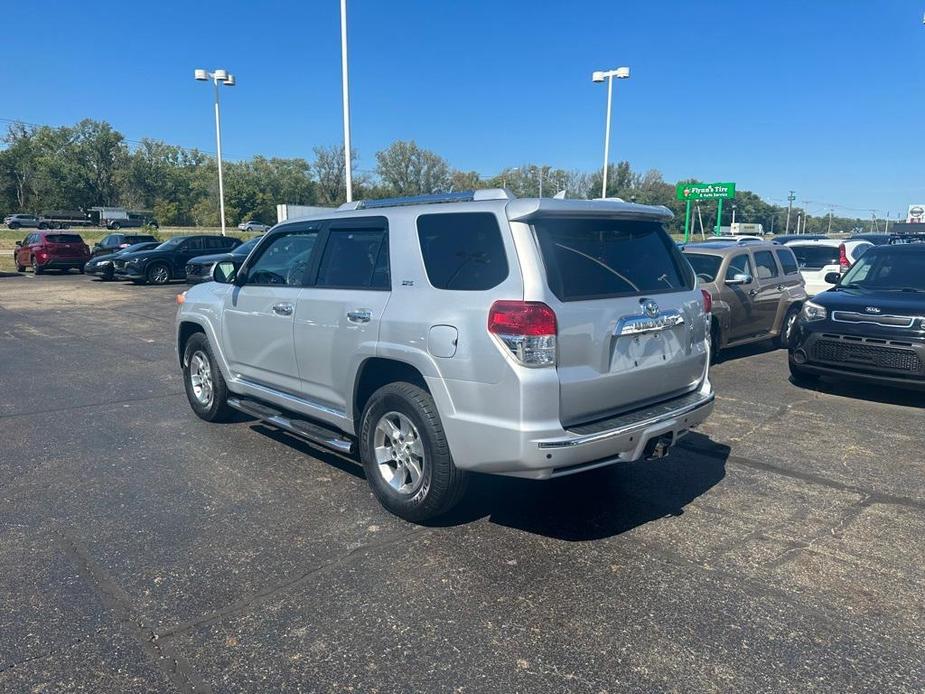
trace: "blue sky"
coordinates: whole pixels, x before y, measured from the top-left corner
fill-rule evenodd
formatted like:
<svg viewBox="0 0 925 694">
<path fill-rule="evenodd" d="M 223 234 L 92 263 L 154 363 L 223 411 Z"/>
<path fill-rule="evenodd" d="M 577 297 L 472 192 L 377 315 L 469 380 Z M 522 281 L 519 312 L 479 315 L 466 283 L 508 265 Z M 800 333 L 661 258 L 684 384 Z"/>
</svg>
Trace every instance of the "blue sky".
<svg viewBox="0 0 925 694">
<path fill-rule="evenodd" d="M 731 180 L 772 200 L 783 201 L 789 188 L 817 214 L 834 202 L 838 213 L 868 216 L 871 207 L 895 215 L 912 202 L 925 202 L 925 185 L 917 142 L 925 142 L 925 26 L 921 23 L 925 3 L 908 0 L 646 1 L 561 2 L 478 0 L 443 2 L 414 0 L 350 0 L 352 131 L 362 170 L 374 168 L 374 152 L 395 139 L 411 139 L 444 155 L 454 166 L 490 174 L 527 161 L 583 170 L 601 166 L 605 88 L 590 81 L 591 70 L 630 65 L 633 78 L 616 84 L 612 159 L 628 159 L 635 169 L 659 168 L 668 181 L 690 176 L 705 180 Z M 4 55 L 0 65 L 0 118 L 59 125 L 90 117 L 109 121 L 130 140 L 148 136 L 209 151 L 214 149 L 210 90 L 191 78 L 194 67 L 225 67 L 237 74 L 238 86 L 223 93 L 224 146 L 227 158 L 265 155 L 310 157 L 314 144 L 334 144 L 341 140 L 339 0 L 288 2 L 56 2 L 6 2 L 3 24 L 23 30 L 4 32 Z"/>
</svg>

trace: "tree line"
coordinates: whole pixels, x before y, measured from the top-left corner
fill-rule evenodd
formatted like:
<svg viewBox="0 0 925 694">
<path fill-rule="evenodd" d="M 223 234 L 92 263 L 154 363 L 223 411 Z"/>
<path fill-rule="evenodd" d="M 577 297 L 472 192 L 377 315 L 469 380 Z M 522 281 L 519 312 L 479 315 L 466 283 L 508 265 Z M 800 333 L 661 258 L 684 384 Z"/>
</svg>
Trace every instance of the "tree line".
<svg viewBox="0 0 925 694">
<path fill-rule="evenodd" d="M 131 145 L 107 122 L 86 119 L 72 126 L 53 127 L 11 123 L 3 139 L 4 147 L 0 152 L 0 213 L 86 210 L 94 206 L 119 206 L 152 211 L 159 224 L 169 226 L 217 226 L 219 222 L 216 158 L 199 150 L 183 148 L 150 138 Z M 592 198 L 600 196 L 602 171 L 586 172 L 530 163 L 508 168 L 493 176 L 455 169 L 442 156 L 417 145 L 414 141 L 397 141 L 375 154 L 375 170 L 354 176 L 354 197 L 358 199 L 466 190 L 489 187 L 507 187 L 519 196 L 551 196 L 563 189 L 570 198 Z M 343 203 L 345 195 L 344 148 L 335 146 L 315 146 L 312 159 L 256 156 L 248 160 L 223 162 L 226 222 L 231 225 L 247 219 L 276 222 L 276 203 L 333 206 Z M 683 231 L 684 203 L 676 200 L 674 184 L 665 181 L 658 170 L 636 172 L 624 161 L 609 166 L 607 195 L 641 203 L 667 205 L 675 214 L 670 231 Z M 787 208 L 769 203 L 750 191 L 738 189 L 735 200 L 737 221 L 761 223 L 766 230 L 783 231 Z M 694 231 L 699 233 L 701 219 L 708 234 L 716 222 L 716 204 L 706 202 L 694 216 Z M 864 228 L 867 221 L 856 218 L 832 217 L 832 232 Z M 806 232 L 826 232 L 830 226 L 828 216 L 806 216 Z M 795 207 L 791 214 L 791 231 L 803 210 Z M 722 224 L 730 224 L 731 205 L 726 203 Z"/>
</svg>

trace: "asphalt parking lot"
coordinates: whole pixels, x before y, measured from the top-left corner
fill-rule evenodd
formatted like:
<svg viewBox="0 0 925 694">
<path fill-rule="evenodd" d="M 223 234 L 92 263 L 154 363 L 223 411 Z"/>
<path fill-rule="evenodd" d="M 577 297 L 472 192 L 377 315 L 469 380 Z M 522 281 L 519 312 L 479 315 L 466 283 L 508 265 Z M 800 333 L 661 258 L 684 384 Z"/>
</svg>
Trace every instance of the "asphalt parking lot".
<svg viewBox="0 0 925 694">
<path fill-rule="evenodd" d="M 925 686 L 925 397 L 908 393 L 830 384 L 808 391 L 788 383 L 785 353 L 761 346 L 732 352 L 712 373 L 719 401 L 713 418 L 663 460 L 616 467 L 546 483 L 479 477 L 460 510 L 433 527 L 413 526 L 385 513 L 370 493 L 359 465 L 247 420 L 216 426 L 197 420 L 187 405 L 173 347 L 176 284 L 160 289 L 53 275 L 0 277 L 0 692 L 504 691 L 922 691 Z"/>
</svg>

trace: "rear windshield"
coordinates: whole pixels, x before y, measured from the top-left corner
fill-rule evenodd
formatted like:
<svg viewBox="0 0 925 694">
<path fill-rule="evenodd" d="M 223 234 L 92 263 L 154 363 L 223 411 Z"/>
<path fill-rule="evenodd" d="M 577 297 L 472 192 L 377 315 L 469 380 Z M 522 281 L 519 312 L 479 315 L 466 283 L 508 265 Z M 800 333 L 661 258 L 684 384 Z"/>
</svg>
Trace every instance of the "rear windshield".
<svg viewBox="0 0 925 694">
<path fill-rule="evenodd" d="M 533 225 L 545 263 L 550 290 L 563 302 L 631 295 L 673 292 L 693 289 L 694 283 L 693 272 L 659 222 L 649 221 L 603 219 L 551 219 L 539 221 Z"/>
<path fill-rule="evenodd" d="M 820 270 L 826 266 L 839 264 L 839 252 L 838 247 L 828 246 L 787 246 L 792 250 L 796 257 L 800 269 L 807 270 Z"/>
<path fill-rule="evenodd" d="M 714 282 L 722 262 L 722 257 L 695 253 L 683 253 L 690 263 L 697 278 L 704 282 Z"/>
<path fill-rule="evenodd" d="M 45 237 L 48 242 L 65 244 L 70 243 L 82 243 L 83 241 L 82 236 L 75 234 L 50 234 Z"/>
</svg>

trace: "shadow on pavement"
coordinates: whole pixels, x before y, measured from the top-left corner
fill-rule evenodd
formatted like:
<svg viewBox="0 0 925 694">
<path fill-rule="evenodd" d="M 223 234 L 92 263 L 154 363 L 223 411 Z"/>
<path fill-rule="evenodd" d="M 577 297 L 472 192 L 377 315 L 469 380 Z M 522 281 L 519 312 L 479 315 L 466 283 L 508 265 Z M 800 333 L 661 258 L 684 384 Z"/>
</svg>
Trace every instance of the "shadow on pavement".
<svg viewBox="0 0 925 694">
<path fill-rule="evenodd" d="M 770 337 L 769 339 L 736 347 L 731 347 L 721 350 L 714 364 L 721 364 L 727 362 L 773 352 L 779 349 Z"/>
<path fill-rule="evenodd" d="M 919 408 L 925 408 L 925 392 L 891 387 L 887 386 L 871 385 L 847 380 L 823 378 L 811 384 L 794 383 L 791 378 L 791 383 L 804 390 L 838 396 L 870 401 L 878 403 Z"/>
</svg>

